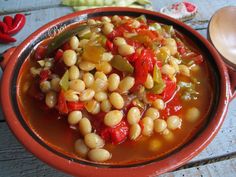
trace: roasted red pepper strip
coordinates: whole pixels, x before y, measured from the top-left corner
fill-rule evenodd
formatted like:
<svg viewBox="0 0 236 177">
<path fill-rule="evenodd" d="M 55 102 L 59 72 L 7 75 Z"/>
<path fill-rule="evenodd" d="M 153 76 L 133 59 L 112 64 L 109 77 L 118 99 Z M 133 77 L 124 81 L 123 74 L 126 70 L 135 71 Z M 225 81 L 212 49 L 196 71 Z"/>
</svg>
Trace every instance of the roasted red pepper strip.
<svg viewBox="0 0 236 177">
<path fill-rule="evenodd" d="M 4 16 L 3 21 L 8 27 L 10 30 L 12 28 L 13 22 L 13 18 L 10 16 Z"/>
<path fill-rule="evenodd" d="M 17 41 L 16 40 L 16 39 L 7 34 L 5 34 L 1 32 L 0 33 L 0 43 L 9 43 Z"/>
<path fill-rule="evenodd" d="M 35 52 L 34 57 L 37 61 L 42 59 L 46 56 L 46 52 L 47 48 L 48 47 L 40 45 L 36 48 Z"/>
<path fill-rule="evenodd" d="M 146 80 L 148 73 L 148 72 L 152 72 L 153 68 L 153 67 L 155 63 L 154 55 L 151 50 L 145 49 L 143 49 L 140 56 L 136 59 L 135 64 L 135 85 L 144 84 Z"/>
<path fill-rule="evenodd" d="M 67 102 L 68 111 L 71 112 L 71 111 L 82 110 L 84 108 L 84 104 L 81 102 Z"/>
<path fill-rule="evenodd" d="M 175 94 L 175 96 L 166 104 L 165 109 L 161 110 L 160 111 L 161 116 L 164 120 L 165 119 L 171 115 L 173 115 L 177 114 L 180 110 L 181 112 L 182 106 L 179 94 Z"/>
<path fill-rule="evenodd" d="M 54 57 L 54 60 L 57 61 L 58 61 L 62 58 L 63 54 L 63 50 L 62 49 L 58 49 Z"/>
<path fill-rule="evenodd" d="M 7 24 L 3 23 L 5 22 L 0 21 L 0 32 L 5 33 L 9 32 L 8 31 L 8 27 Z"/>
<path fill-rule="evenodd" d="M 106 142 L 110 142 L 114 144 L 118 144 L 123 142 L 127 137 L 128 136 L 128 132 L 129 128 L 128 129 L 127 121 L 126 123 L 123 119 L 121 122 L 114 127 L 107 127 L 101 131 L 101 136 Z"/>
<path fill-rule="evenodd" d="M 176 82 L 175 82 L 171 80 L 170 80 L 168 76 L 164 76 L 166 77 L 163 77 L 163 79 L 165 82 L 166 86 L 164 90 L 161 95 L 164 101 L 166 101 L 170 100 L 173 96 L 176 90 Z"/>
<path fill-rule="evenodd" d="M 21 14 L 16 14 L 13 21 L 12 28 L 11 28 L 7 31 L 7 35 L 8 34 L 12 35 L 15 34 L 21 30 L 25 24 L 26 20 L 26 19 L 25 15 Z"/>
<path fill-rule="evenodd" d="M 62 90 L 61 90 L 58 97 L 58 101 L 57 106 L 58 110 L 60 113 L 61 114 L 68 114 L 69 111 L 68 110 L 67 103 L 64 95 L 64 91 Z"/>
<path fill-rule="evenodd" d="M 51 71 L 47 69 L 48 70 L 42 70 L 39 75 L 40 79 L 40 83 L 44 81 L 48 80 L 49 77 L 51 73 Z"/>
</svg>

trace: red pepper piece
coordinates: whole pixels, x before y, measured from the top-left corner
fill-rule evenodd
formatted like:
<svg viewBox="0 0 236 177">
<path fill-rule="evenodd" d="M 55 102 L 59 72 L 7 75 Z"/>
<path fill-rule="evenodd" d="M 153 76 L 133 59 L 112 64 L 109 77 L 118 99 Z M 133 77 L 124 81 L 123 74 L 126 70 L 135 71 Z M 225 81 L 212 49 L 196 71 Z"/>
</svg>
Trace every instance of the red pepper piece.
<svg viewBox="0 0 236 177">
<path fill-rule="evenodd" d="M 114 127 L 108 127 L 102 130 L 101 135 L 101 136 L 106 142 L 110 142 L 114 144 L 118 144 L 123 142 L 127 137 L 128 136 L 128 132 L 129 128 L 128 129 L 127 121 L 126 123 L 123 119 L 119 124 Z"/>
<path fill-rule="evenodd" d="M 162 97 L 165 102 L 172 98 L 175 93 L 176 89 L 176 82 L 175 82 L 171 80 L 170 80 L 168 76 L 164 76 L 166 77 L 163 77 L 164 83 L 165 81 L 166 86 L 164 90 L 161 95 L 162 95 Z"/>
<path fill-rule="evenodd" d="M 12 28 L 8 30 L 7 34 L 8 34 L 12 35 L 17 33 L 18 32 L 24 27 L 26 20 L 26 19 L 25 15 L 21 14 L 16 14 L 13 21 Z"/>
<path fill-rule="evenodd" d="M 202 63 L 204 61 L 202 55 L 199 55 L 191 59 L 196 63 L 194 64 L 198 64 L 198 65 Z"/>
<path fill-rule="evenodd" d="M 5 34 L 1 32 L 0 33 L 0 43 L 7 43 L 16 42 L 16 39 L 7 34 Z"/>
<path fill-rule="evenodd" d="M 166 119 L 168 116 L 175 115 L 181 111 L 182 107 L 182 106 L 179 94 L 176 94 L 166 105 L 165 109 L 160 111 L 161 117 L 164 119 Z"/>
<path fill-rule="evenodd" d="M 57 108 L 60 114 L 68 114 L 69 111 L 68 110 L 67 103 L 64 95 L 64 91 L 62 89 L 59 94 L 58 99 Z"/>
<path fill-rule="evenodd" d="M 63 54 L 63 50 L 62 49 L 58 49 L 54 57 L 54 60 L 57 61 L 58 61 L 62 58 Z"/>
<path fill-rule="evenodd" d="M 118 49 L 117 46 L 114 45 L 111 41 L 107 39 L 106 42 L 106 46 L 107 50 L 112 52 L 113 55 L 117 54 Z"/>
<path fill-rule="evenodd" d="M 151 92 L 149 92 L 146 94 L 146 98 L 149 99 L 147 100 L 153 102 L 154 101 L 159 98 L 160 98 L 162 97 L 158 94 L 155 94 Z"/>
<path fill-rule="evenodd" d="M 44 81 L 48 80 L 49 76 L 50 76 L 51 72 L 50 70 L 42 70 L 39 75 L 40 79 L 40 83 Z"/>
<path fill-rule="evenodd" d="M 151 60 L 151 56 L 148 50 L 144 49 L 143 49 L 140 56 L 139 57 L 135 62 L 135 85 L 137 85 L 145 83 L 148 73 L 148 71 L 152 68 L 154 67 L 150 65 L 152 65 L 150 61 Z"/>
<path fill-rule="evenodd" d="M 40 45 L 36 48 L 35 52 L 34 57 L 37 61 L 42 59 L 46 56 L 46 52 L 47 48 L 48 47 Z"/>
<path fill-rule="evenodd" d="M 67 102 L 68 111 L 70 112 L 73 111 L 78 110 L 82 110 L 84 108 L 84 104 L 83 103 L 78 101 L 79 102 Z"/>
<path fill-rule="evenodd" d="M 194 64 L 201 64 L 203 61 L 203 56 L 201 54 L 193 53 L 195 52 L 191 52 L 189 53 L 184 53 L 186 54 L 182 55 L 182 59 L 187 60 L 192 60 L 196 63 Z"/>
<path fill-rule="evenodd" d="M 69 42 L 67 42 L 63 44 L 61 48 L 63 51 L 71 49 Z"/>
<path fill-rule="evenodd" d="M 186 51 L 185 47 L 183 43 L 179 41 L 175 42 L 177 43 L 177 49 L 178 51 L 181 55 L 185 53 Z"/>
<path fill-rule="evenodd" d="M 8 27 L 10 30 L 12 28 L 13 22 L 13 18 L 10 16 L 4 16 L 3 21 Z"/>
<path fill-rule="evenodd" d="M 7 24 L 1 21 L 0 22 L 0 32 L 5 33 L 9 32 L 8 31 L 8 27 Z"/>
<path fill-rule="evenodd" d="M 106 127 L 103 120 L 104 120 L 104 118 L 106 114 L 106 112 L 99 112 L 98 114 L 94 115 L 93 114 L 90 118 L 93 129 L 96 130 L 97 133 L 100 134 L 101 134 L 102 130 L 104 130 Z"/>
</svg>

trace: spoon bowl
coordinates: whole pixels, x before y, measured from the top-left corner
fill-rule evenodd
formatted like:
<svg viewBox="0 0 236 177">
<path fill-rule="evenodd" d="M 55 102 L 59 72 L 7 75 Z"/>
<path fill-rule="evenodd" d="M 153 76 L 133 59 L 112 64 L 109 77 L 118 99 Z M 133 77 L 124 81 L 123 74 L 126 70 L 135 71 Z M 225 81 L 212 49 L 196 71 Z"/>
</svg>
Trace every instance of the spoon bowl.
<svg viewBox="0 0 236 177">
<path fill-rule="evenodd" d="M 236 70 L 236 25 L 235 21 L 236 17 L 236 6 L 227 6 L 229 7 L 224 7 L 218 10 L 212 17 L 209 24 L 209 37 L 212 43 L 218 51 L 222 56 L 223 59 L 226 63 L 228 65 L 235 70 Z"/>
</svg>

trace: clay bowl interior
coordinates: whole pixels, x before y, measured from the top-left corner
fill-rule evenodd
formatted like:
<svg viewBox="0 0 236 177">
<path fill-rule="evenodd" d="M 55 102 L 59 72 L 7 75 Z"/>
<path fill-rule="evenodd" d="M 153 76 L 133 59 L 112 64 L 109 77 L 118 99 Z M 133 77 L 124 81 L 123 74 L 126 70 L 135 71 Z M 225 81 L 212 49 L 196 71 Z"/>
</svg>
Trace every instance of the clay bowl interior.
<svg viewBox="0 0 236 177">
<path fill-rule="evenodd" d="M 25 147 L 39 158 L 49 164 L 65 172 L 75 175 L 87 174 L 86 176 L 92 175 L 101 176 L 111 175 L 116 176 L 129 176 L 133 171 L 133 167 L 143 176 L 150 174 L 159 174 L 176 168 L 182 165 L 202 151 L 207 146 L 217 133 L 224 119 L 229 99 L 228 78 L 225 67 L 219 56 L 213 47 L 202 36 L 186 25 L 183 24 L 164 15 L 158 14 L 154 12 L 143 10 L 124 8 L 103 8 L 105 9 L 91 11 L 90 10 L 79 12 L 65 16 L 46 25 L 34 33 L 20 45 L 12 56 L 13 60 L 12 59 L 4 71 L 3 82 L 7 84 L 3 88 L 7 90 L 5 94 L 8 100 L 3 108 L 9 126 L 20 141 Z M 28 125 L 21 112 L 17 103 L 17 91 L 16 91 L 19 75 L 21 72 L 21 67 L 27 57 L 35 47 L 39 43 L 50 36 L 49 30 L 51 31 L 67 25 L 74 24 L 92 17 L 119 15 L 124 16 L 126 15 L 136 17 L 142 14 L 145 14 L 148 19 L 169 25 L 173 25 L 180 32 L 191 38 L 204 54 L 207 59 L 213 81 L 213 92 L 214 96 L 210 110 L 207 117 L 208 119 L 206 123 L 191 140 L 177 149 L 165 156 L 159 159 L 153 159 L 140 164 L 122 165 L 98 164 L 87 161 L 75 159 L 55 150 L 40 139 Z M 12 111 L 9 111 L 8 107 L 11 107 Z M 136 168 L 137 167 L 146 167 L 144 168 Z M 3 95 L 3 91 L 0 93 Z"/>
<path fill-rule="evenodd" d="M 228 6 L 230 7 L 225 7 L 218 10 L 213 16 L 209 24 L 209 36 L 211 41 L 217 50 L 219 51 L 226 63 L 236 68 L 236 25 L 235 21 L 236 17 L 236 6 Z"/>
</svg>

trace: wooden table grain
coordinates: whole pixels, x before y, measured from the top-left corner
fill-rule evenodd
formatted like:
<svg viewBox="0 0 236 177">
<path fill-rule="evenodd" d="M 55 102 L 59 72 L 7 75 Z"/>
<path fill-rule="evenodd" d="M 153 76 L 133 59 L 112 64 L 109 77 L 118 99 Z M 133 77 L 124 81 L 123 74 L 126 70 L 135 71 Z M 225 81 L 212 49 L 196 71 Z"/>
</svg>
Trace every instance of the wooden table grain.
<svg viewBox="0 0 236 177">
<path fill-rule="evenodd" d="M 217 135 L 207 148 L 181 168 L 171 172 L 161 175 L 161 177 L 223 177 L 236 177 L 236 99 L 234 99 L 229 106 L 227 115 L 222 127 Z M 26 150 L 24 148 L 16 139 L 11 132 L 4 119 L 4 116 L 0 108 L 0 177 L 42 177 L 40 176 L 49 177 L 63 177 L 70 176 L 56 170 L 39 160 Z M 0 0 L 0 21 L 6 13 L 11 15 L 20 12 L 26 15 L 27 21 L 23 30 L 16 35 L 17 42 L 10 44 L 0 44 L 0 53 L 13 46 L 17 46 L 19 44 L 30 34 L 43 25 L 52 20 L 72 12 L 71 8 L 60 6 L 60 0 L 10 0 Z M 236 6 L 236 0 L 189 0 L 195 3 L 199 8 L 197 16 L 191 21 L 186 23 L 195 29 L 206 38 L 207 32 L 207 26 L 210 19 L 214 12 L 221 7 L 233 5 Z M 176 2 L 176 0 L 152 0 L 154 9 L 157 11 L 164 6 Z M 1 70 L 0 75 L 3 74 Z"/>
</svg>

